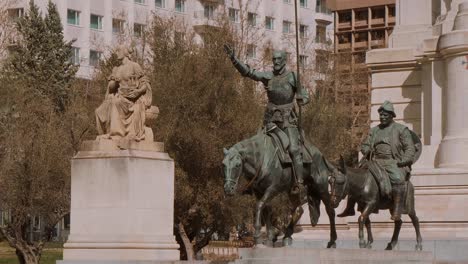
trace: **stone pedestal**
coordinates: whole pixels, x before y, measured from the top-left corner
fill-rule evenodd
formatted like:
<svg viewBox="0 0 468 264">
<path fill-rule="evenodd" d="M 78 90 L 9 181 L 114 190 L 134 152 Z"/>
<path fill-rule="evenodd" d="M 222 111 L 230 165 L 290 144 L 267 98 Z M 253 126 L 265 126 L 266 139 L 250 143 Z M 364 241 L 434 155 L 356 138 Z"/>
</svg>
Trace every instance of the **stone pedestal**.
<svg viewBox="0 0 468 264">
<path fill-rule="evenodd" d="M 72 159 L 71 206 L 71 227 L 69 239 L 65 244 L 62 263 L 91 263 L 102 262 L 109 263 L 121 261 L 166 261 L 179 259 L 179 246 L 176 242 L 173 233 L 174 181 L 174 162 L 163 150 L 163 144 L 154 142 L 118 142 L 110 140 L 85 141 L 80 152 Z"/>
<path fill-rule="evenodd" d="M 323 248 L 319 249 L 309 248 L 286 248 L 281 248 L 247 249 L 240 249 L 239 254 L 241 259 L 237 260 L 231 263 L 245 264 L 250 263 L 265 263 L 274 264 L 272 263 L 319 264 L 331 263 L 338 264 L 346 264 L 383 263 L 397 263 L 402 264 L 409 263 L 414 264 L 419 263 L 432 264 L 434 260 L 433 254 L 430 252 L 393 251 L 358 249 L 327 249 Z"/>
</svg>

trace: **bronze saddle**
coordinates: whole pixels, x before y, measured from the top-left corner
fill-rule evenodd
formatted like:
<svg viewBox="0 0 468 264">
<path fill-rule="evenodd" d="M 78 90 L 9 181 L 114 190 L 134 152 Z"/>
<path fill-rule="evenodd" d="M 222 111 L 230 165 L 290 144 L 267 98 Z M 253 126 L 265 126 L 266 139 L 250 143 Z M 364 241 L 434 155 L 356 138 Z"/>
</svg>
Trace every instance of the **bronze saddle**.
<svg viewBox="0 0 468 264">
<path fill-rule="evenodd" d="M 274 131 L 268 132 L 267 133 L 268 136 L 271 137 L 276 153 L 278 156 L 282 164 L 288 164 L 292 163 L 291 157 L 288 150 L 289 144 L 289 139 L 286 133 L 280 129 L 275 129 Z M 303 141 L 302 143 L 301 141 L 301 147 L 303 159 L 303 163 L 313 163 L 312 158 L 310 155 L 309 151 L 307 151 L 306 146 Z"/>
</svg>

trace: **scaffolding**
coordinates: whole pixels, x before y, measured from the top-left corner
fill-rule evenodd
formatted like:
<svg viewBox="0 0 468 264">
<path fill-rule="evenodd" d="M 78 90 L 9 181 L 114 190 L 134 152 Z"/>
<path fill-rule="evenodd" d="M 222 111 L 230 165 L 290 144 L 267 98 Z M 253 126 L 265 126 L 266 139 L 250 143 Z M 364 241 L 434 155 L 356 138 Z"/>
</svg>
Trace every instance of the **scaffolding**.
<svg viewBox="0 0 468 264">
<path fill-rule="evenodd" d="M 383 4 L 381 0 L 377 6 L 374 1 L 368 1 L 368 6 L 361 0 L 354 8 L 349 0 L 346 4 L 347 9 L 340 9 L 334 10 L 334 35 L 335 39 L 334 52 L 337 58 L 337 64 L 338 75 L 342 85 L 337 85 L 334 92 L 336 100 L 350 106 L 354 119 L 352 127 L 353 143 L 359 145 L 367 134 L 370 122 L 370 93 L 370 76 L 365 63 L 366 52 L 373 49 L 384 48 L 388 47 L 388 39 L 395 25 L 395 1 L 386 1 L 389 3 Z"/>
</svg>

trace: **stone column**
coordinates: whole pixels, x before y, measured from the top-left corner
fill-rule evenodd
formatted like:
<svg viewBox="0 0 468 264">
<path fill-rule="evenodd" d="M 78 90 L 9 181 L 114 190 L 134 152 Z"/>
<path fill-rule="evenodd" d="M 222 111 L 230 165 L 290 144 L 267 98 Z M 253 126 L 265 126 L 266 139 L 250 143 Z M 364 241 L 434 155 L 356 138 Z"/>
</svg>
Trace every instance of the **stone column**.
<svg viewBox="0 0 468 264">
<path fill-rule="evenodd" d="M 432 1 L 424 0 L 396 0 L 396 25 L 393 32 L 390 37 L 389 42 L 389 47 L 394 48 L 402 48 L 404 47 L 413 48 L 418 46 L 422 40 L 432 36 L 432 14 L 433 8 Z"/>
<path fill-rule="evenodd" d="M 466 0 L 459 4 L 459 10 L 455 19 L 453 31 L 441 36 L 439 43 L 439 49 L 445 61 L 446 74 L 447 78 L 446 86 L 443 92 L 443 138 L 439 150 L 439 167 L 468 167 L 468 89 L 466 88 L 468 83 L 468 56 L 468 1 Z"/>
</svg>

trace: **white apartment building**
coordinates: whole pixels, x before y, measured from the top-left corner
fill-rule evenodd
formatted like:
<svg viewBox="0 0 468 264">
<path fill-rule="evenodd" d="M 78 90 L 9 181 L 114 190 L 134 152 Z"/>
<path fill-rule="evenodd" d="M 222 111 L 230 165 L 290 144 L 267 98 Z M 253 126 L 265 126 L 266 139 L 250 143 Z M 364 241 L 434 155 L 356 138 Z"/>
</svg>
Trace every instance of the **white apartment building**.
<svg viewBox="0 0 468 264">
<path fill-rule="evenodd" d="M 81 66 L 77 75 L 82 78 L 90 78 L 102 54 L 117 44 L 123 35 L 138 39 L 154 14 L 163 17 L 175 17 L 185 23 L 200 35 L 205 27 L 214 25 L 216 17 L 221 14 L 226 15 L 232 22 L 241 24 L 241 19 L 247 22 L 248 26 L 257 28 L 260 33 L 261 38 L 248 45 L 246 49 L 246 57 L 254 61 L 260 58 L 265 43 L 270 42 L 275 49 L 284 49 L 295 58 L 294 42 L 295 32 L 294 0 L 51 0 L 56 4 L 62 20 L 65 39 L 70 40 L 75 39 L 73 61 Z M 299 25 L 301 39 L 304 43 L 300 58 L 303 64 L 313 66 L 315 49 L 326 49 L 323 44 L 333 38 L 333 15 L 326 8 L 326 0 L 298 0 L 299 6 Z M 28 7 L 29 0 L 14 0 L 9 6 L 9 13 L 13 16 L 23 14 Z M 35 0 L 36 5 L 45 12 L 48 0 Z"/>
</svg>

